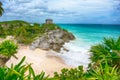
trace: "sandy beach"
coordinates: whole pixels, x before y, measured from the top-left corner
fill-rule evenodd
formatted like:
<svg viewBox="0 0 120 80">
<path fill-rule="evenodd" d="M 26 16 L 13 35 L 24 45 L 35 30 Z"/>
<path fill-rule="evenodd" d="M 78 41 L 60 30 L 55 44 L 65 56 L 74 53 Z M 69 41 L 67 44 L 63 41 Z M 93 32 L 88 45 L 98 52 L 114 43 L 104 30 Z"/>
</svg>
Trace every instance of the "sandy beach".
<svg viewBox="0 0 120 80">
<path fill-rule="evenodd" d="M 9 58 L 11 59 L 5 64 L 9 67 L 10 67 L 12 63 L 15 64 L 16 64 L 25 56 L 26 56 L 26 60 L 25 60 L 24 64 L 28 64 L 32 63 L 32 66 L 36 74 L 40 73 L 41 71 L 45 71 L 46 73 L 46 75 L 53 76 L 54 72 L 61 72 L 59 71 L 63 68 L 72 68 L 71 66 L 67 66 L 61 58 L 53 54 L 51 54 L 51 52 L 39 49 L 34 50 L 30 50 L 28 46 L 22 46 L 18 49 L 18 53 L 15 55 L 19 58 L 17 59 L 16 59 L 13 57 Z"/>
</svg>

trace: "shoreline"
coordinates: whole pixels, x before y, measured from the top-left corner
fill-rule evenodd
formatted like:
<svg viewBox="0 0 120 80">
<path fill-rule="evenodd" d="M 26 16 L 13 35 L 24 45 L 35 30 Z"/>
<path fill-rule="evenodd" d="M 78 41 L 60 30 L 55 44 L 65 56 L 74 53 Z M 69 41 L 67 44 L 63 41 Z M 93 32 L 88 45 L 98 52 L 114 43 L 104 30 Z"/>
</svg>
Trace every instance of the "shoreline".
<svg viewBox="0 0 120 80">
<path fill-rule="evenodd" d="M 71 68 L 76 68 L 72 66 L 68 66 L 67 63 L 66 65 L 63 59 L 58 56 L 54 55 L 54 52 L 52 55 L 52 52 L 39 49 L 31 50 L 30 51 L 29 46 L 19 46 L 18 53 L 14 55 L 19 58 L 17 59 L 16 59 L 13 57 L 9 58 L 11 59 L 6 63 L 6 66 L 10 67 L 13 62 L 14 66 L 15 64 L 19 63 L 21 59 L 25 56 L 26 56 L 26 59 L 24 63 L 22 64 L 29 64 L 31 63 L 34 70 L 36 74 L 38 74 L 43 71 L 47 74 L 45 75 L 48 75 L 52 77 L 54 74 L 54 72 L 58 72 L 58 73 L 62 70 L 60 69 L 66 68 L 70 69 Z"/>
</svg>

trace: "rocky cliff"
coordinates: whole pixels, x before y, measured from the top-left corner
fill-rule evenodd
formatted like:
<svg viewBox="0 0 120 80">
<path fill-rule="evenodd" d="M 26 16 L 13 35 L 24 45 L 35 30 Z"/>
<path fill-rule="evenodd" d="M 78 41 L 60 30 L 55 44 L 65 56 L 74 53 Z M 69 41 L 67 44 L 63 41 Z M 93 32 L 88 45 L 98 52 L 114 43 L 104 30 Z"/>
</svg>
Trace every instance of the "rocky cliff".
<svg viewBox="0 0 120 80">
<path fill-rule="evenodd" d="M 62 47 L 63 46 L 65 42 L 69 42 L 70 40 L 74 40 L 75 38 L 73 34 L 65 30 L 61 29 L 61 28 L 54 25 L 53 26 L 49 26 L 45 27 L 47 26 L 42 27 L 46 30 L 43 30 L 47 32 L 37 38 L 32 44 L 31 43 L 30 49 L 41 48 L 39 49 L 50 50 L 51 49 L 55 51 L 59 52 Z"/>
</svg>

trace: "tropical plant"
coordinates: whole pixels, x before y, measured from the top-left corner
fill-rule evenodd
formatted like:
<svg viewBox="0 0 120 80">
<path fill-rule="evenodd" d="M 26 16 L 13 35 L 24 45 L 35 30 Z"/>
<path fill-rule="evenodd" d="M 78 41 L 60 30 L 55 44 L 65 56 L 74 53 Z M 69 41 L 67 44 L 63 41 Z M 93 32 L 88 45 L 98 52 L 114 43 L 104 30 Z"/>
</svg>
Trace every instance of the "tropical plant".
<svg viewBox="0 0 120 80">
<path fill-rule="evenodd" d="M 86 75 L 83 69 L 83 66 L 79 66 L 78 68 L 72 68 L 69 70 L 70 69 L 65 69 L 65 68 L 61 70 L 61 73 L 60 74 L 56 72 L 54 74 L 54 79 L 59 80 L 87 80 L 86 77 Z"/>
<path fill-rule="evenodd" d="M 40 27 L 38 26 L 23 26 L 15 30 L 14 35 L 18 42 L 19 43 L 21 43 L 27 45 L 33 42 L 34 38 L 36 38 L 40 33 Z"/>
<path fill-rule="evenodd" d="M 118 67 L 114 66 L 114 67 L 109 66 L 106 60 L 106 63 L 104 65 L 100 63 L 99 66 L 96 67 L 96 69 L 92 68 L 88 71 L 89 75 L 91 75 L 91 78 L 88 79 L 93 80 L 120 80 L 120 76 L 118 71 Z"/>
<path fill-rule="evenodd" d="M 99 65 L 99 63 L 103 63 L 103 64 L 107 61 L 110 66 L 116 66 L 120 68 L 120 36 L 118 39 L 108 38 L 104 38 L 104 40 L 102 44 L 99 44 L 91 47 L 90 51 L 92 54 L 91 58 L 92 62 L 93 64 L 94 62 L 94 67 Z"/>
<path fill-rule="evenodd" d="M 16 65 L 14 65 L 12 64 L 10 68 L 6 67 L 0 67 L 0 80 L 120 80 L 120 76 L 119 75 L 120 71 L 117 70 L 119 69 L 115 66 L 113 67 L 109 66 L 107 62 L 106 61 L 105 65 L 102 65 L 101 62 L 99 67 L 98 65 L 96 69 L 91 68 L 91 69 L 85 72 L 84 70 L 83 72 L 83 68 L 84 67 L 80 66 L 77 68 L 73 68 L 69 70 L 70 69 L 65 69 L 65 68 L 61 70 L 61 73 L 57 73 L 57 72 L 54 73 L 54 77 L 45 77 L 45 72 L 42 71 L 40 74 L 36 75 L 32 67 L 31 68 L 31 64 L 25 65 L 23 65 L 24 60 L 25 62 L 25 57 L 23 57 L 21 61 Z"/>
<path fill-rule="evenodd" d="M 1 17 L 4 11 L 3 7 L 2 6 L 2 2 L 0 2 L 0 15 Z"/>
<path fill-rule="evenodd" d="M 13 56 L 17 51 L 18 47 L 13 41 L 9 40 L 7 40 L 3 41 L 0 45 L 0 55 L 4 56 L 9 57 Z"/>
<path fill-rule="evenodd" d="M 12 64 L 10 68 L 6 67 L 0 67 L 0 80 L 47 80 L 48 77 L 45 77 L 45 72 L 41 72 L 40 74 L 36 75 L 35 74 L 35 73 L 32 67 L 31 68 L 31 64 L 27 65 L 23 65 L 23 61 L 24 62 L 26 57 L 23 57 L 22 59 L 18 64 L 14 65 Z"/>
<path fill-rule="evenodd" d="M 0 37 L 5 37 L 6 35 L 4 31 L 3 27 L 0 26 Z"/>
</svg>

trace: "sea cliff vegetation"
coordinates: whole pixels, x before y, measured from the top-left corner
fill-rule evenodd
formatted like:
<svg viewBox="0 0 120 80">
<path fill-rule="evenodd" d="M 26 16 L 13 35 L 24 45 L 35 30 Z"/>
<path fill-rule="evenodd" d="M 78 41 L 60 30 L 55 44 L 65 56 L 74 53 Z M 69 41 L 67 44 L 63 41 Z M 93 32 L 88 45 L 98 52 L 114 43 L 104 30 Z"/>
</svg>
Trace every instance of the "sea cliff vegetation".
<svg viewBox="0 0 120 80">
<path fill-rule="evenodd" d="M 18 42 L 19 43 L 26 44 L 26 45 L 31 43 L 38 33 L 39 29 L 38 26 L 34 26 L 34 29 L 32 25 L 31 27 L 30 24 L 26 22 L 22 21 L 8 21 L 6 22 L 0 22 L 0 37 L 4 38 L 9 35 L 12 36 L 16 37 L 15 38 Z"/>
<path fill-rule="evenodd" d="M 30 25 L 30 23 L 24 21 L 16 20 L 14 21 L 10 21 L 0 22 L 0 37 L 3 38 L 4 38 L 9 35 L 16 37 L 15 38 L 18 42 L 19 43 L 27 45 L 31 44 L 35 39 L 37 37 L 44 34 L 44 33 L 48 32 L 52 30 L 56 30 L 59 29 L 64 30 L 62 29 L 57 25 L 55 24 L 41 24 L 41 25 L 37 23 L 35 23 L 32 25 Z"/>
</svg>

